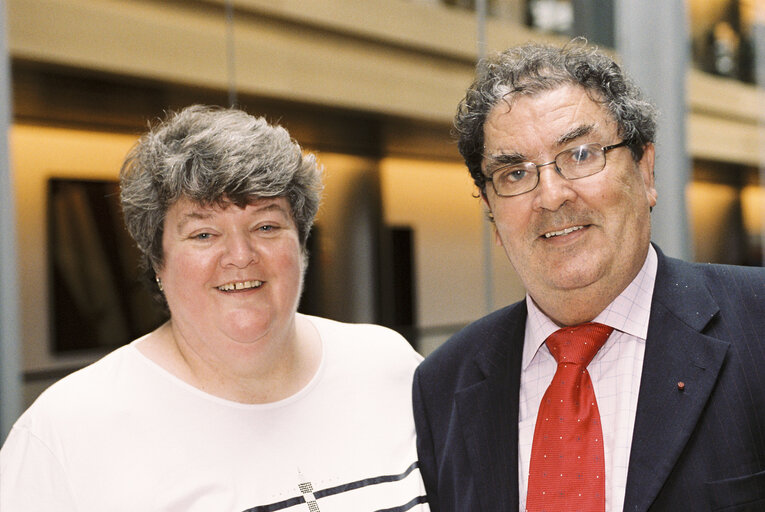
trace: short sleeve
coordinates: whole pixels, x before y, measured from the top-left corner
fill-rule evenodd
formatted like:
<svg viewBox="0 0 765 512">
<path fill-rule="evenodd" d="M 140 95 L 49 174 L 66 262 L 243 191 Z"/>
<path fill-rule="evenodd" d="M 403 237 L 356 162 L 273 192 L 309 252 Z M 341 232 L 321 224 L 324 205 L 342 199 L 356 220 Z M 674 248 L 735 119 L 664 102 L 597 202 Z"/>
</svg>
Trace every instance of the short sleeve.
<svg viewBox="0 0 765 512">
<path fill-rule="evenodd" d="M 24 427 L 14 426 L 0 452 L 0 509 L 4 512 L 48 512 L 52 510 L 59 512 L 75 512 L 76 508 L 66 474 L 60 462 L 45 444 Z"/>
</svg>

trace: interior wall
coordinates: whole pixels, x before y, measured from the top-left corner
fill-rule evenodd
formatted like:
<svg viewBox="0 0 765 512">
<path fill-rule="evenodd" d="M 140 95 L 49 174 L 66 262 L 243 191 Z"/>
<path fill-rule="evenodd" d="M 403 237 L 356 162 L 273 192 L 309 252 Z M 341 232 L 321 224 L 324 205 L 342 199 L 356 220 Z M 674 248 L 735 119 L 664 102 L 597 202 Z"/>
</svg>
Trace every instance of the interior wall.
<svg viewBox="0 0 765 512">
<path fill-rule="evenodd" d="M 749 237 L 755 238 L 762 234 L 765 229 L 765 186 L 747 185 L 742 188 L 741 195 L 743 223 Z"/>
<path fill-rule="evenodd" d="M 476 54 L 474 13 L 468 10 L 401 0 L 239 0 L 234 3 L 233 52 L 227 53 L 225 0 L 147 0 L 137 1 L 103 0 L 7 0 L 9 52 L 16 59 L 226 91 L 233 80 L 239 93 L 389 115 L 434 122 L 451 122 L 455 105 L 472 79 Z M 537 33 L 509 19 L 489 18 L 486 29 L 487 49 L 501 49 L 530 40 L 566 42 L 567 38 Z M 233 75 L 228 74 L 228 58 L 237 68 Z"/>
<path fill-rule="evenodd" d="M 48 308 L 49 303 L 46 210 L 45 204 L 47 181 L 49 177 L 70 177 L 100 179 L 116 179 L 124 156 L 136 140 L 135 136 L 17 124 L 11 128 L 10 139 L 16 203 L 18 272 L 20 287 L 20 323 L 23 369 L 27 376 L 37 374 L 39 378 L 28 381 L 24 387 L 24 399 L 26 404 L 63 372 L 91 362 L 94 356 L 87 354 L 54 357 L 49 349 L 50 345 Z"/>
<path fill-rule="evenodd" d="M 483 261 L 482 223 L 487 222 L 480 200 L 475 195 L 475 190 L 464 164 L 395 158 L 384 158 L 380 164 L 385 222 L 390 225 L 407 225 L 414 229 L 417 317 L 419 330 L 419 350 L 424 354 L 429 353 L 458 329 L 485 314 L 485 289 Z M 493 270 L 494 283 L 490 284 L 497 307 L 509 304 L 524 297 L 523 287 L 498 246 L 492 255 L 495 266 Z"/>
<path fill-rule="evenodd" d="M 380 217 L 380 201 L 376 159 L 332 153 L 318 153 L 317 159 L 324 169 L 324 190 L 313 236 L 317 236 L 318 243 L 310 257 L 309 265 L 320 269 L 315 285 L 320 289 L 306 291 L 315 295 L 315 314 L 341 321 L 374 323 L 377 318 L 378 292 L 377 283 Z"/>
<path fill-rule="evenodd" d="M 742 208 L 739 188 L 726 184 L 702 182 L 690 182 L 686 190 L 692 224 L 694 260 L 700 262 L 711 262 L 733 264 L 741 264 L 746 256 L 744 252 L 746 245 L 744 229 L 742 223 Z"/>
<path fill-rule="evenodd" d="M 705 160 L 695 160 L 693 178 L 686 188 L 686 196 L 692 228 L 694 251 L 693 257 L 694 261 L 743 265 L 762 265 L 762 235 L 765 218 L 765 187 L 760 184 L 757 167 Z"/>
</svg>

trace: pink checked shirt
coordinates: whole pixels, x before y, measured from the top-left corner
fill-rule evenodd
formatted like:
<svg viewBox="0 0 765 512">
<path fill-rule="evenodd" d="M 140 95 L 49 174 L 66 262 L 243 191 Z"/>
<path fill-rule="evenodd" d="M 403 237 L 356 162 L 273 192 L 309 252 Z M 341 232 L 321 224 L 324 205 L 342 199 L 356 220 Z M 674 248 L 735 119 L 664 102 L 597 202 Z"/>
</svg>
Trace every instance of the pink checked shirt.
<svg viewBox="0 0 765 512">
<path fill-rule="evenodd" d="M 588 366 L 599 408 L 603 432 L 606 475 L 606 511 L 619 511 L 623 509 L 627 472 L 641 376 L 651 303 L 657 268 L 657 254 L 650 245 L 646 259 L 639 273 L 626 289 L 604 310 L 593 320 L 614 328 L 613 333 Z M 556 371 L 557 364 L 544 343 L 545 339 L 559 327 L 542 312 L 527 294 L 528 316 L 525 331 L 519 403 L 519 487 L 520 511 L 525 509 L 532 441 L 540 402 Z"/>
</svg>

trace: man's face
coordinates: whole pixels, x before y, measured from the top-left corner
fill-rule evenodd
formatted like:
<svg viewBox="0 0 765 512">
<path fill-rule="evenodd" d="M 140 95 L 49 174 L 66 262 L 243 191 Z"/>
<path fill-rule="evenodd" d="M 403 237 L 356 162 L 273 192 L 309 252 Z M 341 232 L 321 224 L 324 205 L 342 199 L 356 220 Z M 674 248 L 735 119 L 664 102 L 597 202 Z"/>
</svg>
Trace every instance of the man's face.
<svg viewBox="0 0 765 512">
<path fill-rule="evenodd" d="M 540 168 L 540 182 L 534 190 L 514 197 L 498 197 L 491 184 L 487 182 L 485 199 L 494 217 L 498 240 L 532 297 L 552 319 L 562 324 L 590 319 L 554 317 L 554 313 L 572 298 L 586 305 L 588 301 L 599 308 L 593 317 L 625 288 L 638 272 L 645 258 L 650 239 L 650 207 L 657 203 L 653 179 L 653 146 L 649 144 L 641 161 L 635 164 L 629 149 L 624 147 L 608 151 L 604 171 L 578 180 L 567 180 L 557 173 L 553 164 Z M 488 175 L 493 170 L 487 163 L 501 155 L 511 155 L 538 164 L 553 161 L 559 152 L 581 144 L 598 143 L 604 146 L 621 142 L 615 121 L 603 107 L 591 99 L 582 87 L 567 85 L 551 91 L 513 98 L 510 104 L 500 101 L 489 114 L 484 128 L 485 144 L 483 171 Z"/>
</svg>

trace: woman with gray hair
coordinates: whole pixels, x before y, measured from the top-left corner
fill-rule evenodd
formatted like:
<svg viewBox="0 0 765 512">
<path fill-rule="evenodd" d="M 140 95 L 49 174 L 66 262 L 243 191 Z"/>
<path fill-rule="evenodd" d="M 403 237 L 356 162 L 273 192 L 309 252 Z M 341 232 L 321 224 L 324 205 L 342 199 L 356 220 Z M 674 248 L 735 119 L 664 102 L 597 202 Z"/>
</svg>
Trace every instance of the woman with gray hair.
<svg viewBox="0 0 765 512">
<path fill-rule="evenodd" d="M 169 322 L 49 388 L 17 422 L 0 454 L 0 508 L 5 512 L 36 510 L 79 511 L 330 511 L 428 510 L 416 457 L 410 393 L 413 370 L 421 359 L 401 336 L 380 326 L 346 324 L 296 313 L 307 263 L 306 243 L 320 200 L 321 174 L 313 155 L 305 155 L 284 129 L 238 110 L 193 106 L 169 117 L 144 135 L 129 154 L 121 170 L 121 199 L 127 228 L 142 252 L 146 273 L 170 314 Z"/>
</svg>

